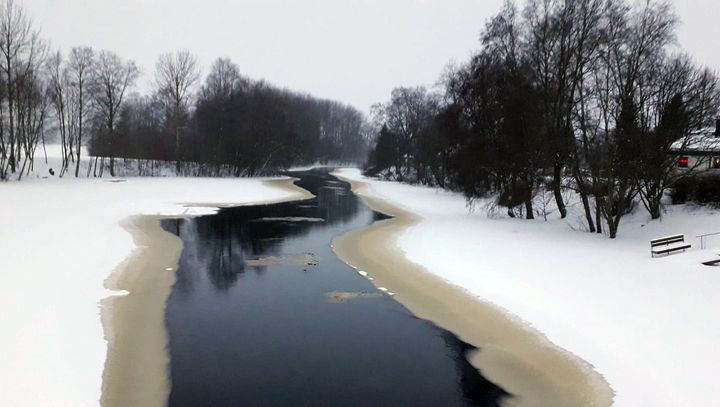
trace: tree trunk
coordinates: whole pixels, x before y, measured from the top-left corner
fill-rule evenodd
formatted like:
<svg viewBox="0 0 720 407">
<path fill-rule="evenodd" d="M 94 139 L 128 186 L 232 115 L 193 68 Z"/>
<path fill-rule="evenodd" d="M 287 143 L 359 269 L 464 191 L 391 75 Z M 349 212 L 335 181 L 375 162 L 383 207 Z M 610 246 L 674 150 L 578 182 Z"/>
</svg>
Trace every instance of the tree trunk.
<svg viewBox="0 0 720 407">
<path fill-rule="evenodd" d="M 179 130 L 176 124 L 176 129 L 175 133 L 176 139 L 176 175 L 180 176 L 180 161 L 181 163 L 180 154 L 180 134 Z"/>
<path fill-rule="evenodd" d="M 580 194 L 585 213 L 586 219 L 588 223 L 590 233 L 596 233 L 595 223 L 593 219 L 591 210 L 588 196 L 584 189 L 585 188 L 580 188 Z"/>
<path fill-rule="evenodd" d="M 80 149 L 78 146 L 77 151 L 77 158 L 76 165 L 75 176 L 76 178 L 79 177 L 80 161 L 81 154 Z M 78 145 L 80 145 L 80 141 L 79 140 Z"/>
<path fill-rule="evenodd" d="M 79 93 L 79 104 L 78 127 L 78 139 L 76 148 L 77 154 L 77 158 L 75 176 L 76 178 L 79 177 L 79 173 L 81 157 L 82 135 L 83 113 L 83 95 L 82 84 L 80 80 Z"/>
<path fill-rule="evenodd" d="M 595 205 L 596 227 L 596 233 L 601 234 L 603 233 L 602 222 L 601 203 L 596 196 L 595 201 Z"/>
<path fill-rule="evenodd" d="M 567 218 L 567 211 L 562 195 L 561 191 L 562 179 L 562 168 L 559 162 L 556 162 L 553 167 L 553 191 L 557 206 L 562 219 Z"/>
<path fill-rule="evenodd" d="M 661 218 L 661 201 L 662 193 L 652 196 L 648 196 L 646 200 L 647 208 L 652 220 L 655 220 Z"/>
<path fill-rule="evenodd" d="M 659 203 L 652 203 L 651 206 L 650 215 L 651 213 L 651 219 L 654 220 L 659 219 L 661 216 L 660 204 Z"/>
<path fill-rule="evenodd" d="M 15 100 L 11 69 L 12 69 L 12 61 L 10 56 L 6 56 L 7 72 L 6 78 L 7 82 L 8 103 L 9 127 L 8 126 L 10 138 L 8 144 L 10 149 L 9 156 L 9 162 L 12 174 L 14 174 L 16 170 L 15 153 L 15 145 L 14 110 L 14 106 Z"/>
<path fill-rule="evenodd" d="M 181 156 L 180 123 L 180 101 L 176 99 L 175 104 L 175 115 L 174 120 L 176 148 L 176 175 L 180 176 L 181 164 Z"/>
<path fill-rule="evenodd" d="M 621 216 L 622 211 L 618 211 L 618 215 L 609 217 L 608 222 L 609 236 L 612 240 L 616 238 L 620 223 L 622 215 Z"/>
<path fill-rule="evenodd" d="M 534 213 L 532 201 L 532 196 L 531 196 L 525 200 L 526 218 L 528 220 L 533 220 L 534 218 Z"/>
<path fill-rule="evenodd" d="M 618 224 L 613 220 L 608 220 L 608 224 L 609 234 L 610 239 L 615 239 L 617 235 L 618 228 Z"/>
<path fill-rule="evenodd" d="M 580 195 L 584 210 L 590 233 L 594 233 L 595 229 L 594 220 L 593 220 L 587 191 L 588 189 L 576 158 L 573 162 L 573 170 L 575 178 L 577 185 L 578 191 Z"/>
</svg>

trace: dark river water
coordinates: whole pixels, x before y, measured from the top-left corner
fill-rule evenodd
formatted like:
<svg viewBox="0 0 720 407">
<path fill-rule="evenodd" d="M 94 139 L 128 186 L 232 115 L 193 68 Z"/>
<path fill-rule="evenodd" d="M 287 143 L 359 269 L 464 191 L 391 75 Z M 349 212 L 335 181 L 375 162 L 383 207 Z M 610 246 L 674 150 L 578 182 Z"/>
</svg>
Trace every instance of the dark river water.
<svg viewBox="0 0 720 407">
<path fill-rule="evenodd" d="M 307 201 L 226 209 L 215 215 L 186 220 L 167 220 L 162 224 L 165 229 L 179 236 L 185 242 L 175 283 L 168 301 L 166 320 L 169 337 L 171 385 L 170 406 L 495 406 L 507 393 L 482 377 L 467 361 L 465 355 L 471 348 L 452 334 L 416 317 L 389 296 L 379 291 L 365 278 L 339 260 L 329 248 L 332 238 L 354 229 L 362 228 L 384 217 L 365 206 L 350 190 L 349 186 L 322 171 L 294 174 L 301 179 L 295 183 L 318 197 Z M 364 297 L 346 300 L 328 295 L 336 292 L 363 293 Z"/>
</svg>

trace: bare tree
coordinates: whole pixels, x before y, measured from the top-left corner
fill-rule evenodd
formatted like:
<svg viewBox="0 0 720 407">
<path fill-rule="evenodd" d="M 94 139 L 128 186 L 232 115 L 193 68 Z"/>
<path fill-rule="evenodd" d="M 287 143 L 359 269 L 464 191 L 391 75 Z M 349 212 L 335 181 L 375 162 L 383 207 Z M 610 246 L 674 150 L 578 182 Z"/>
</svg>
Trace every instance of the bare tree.
<svg viewBox="0 0 720 407">
<path fill-rule="evenodd" d="M 529 0 L 524 13 L 526 21 L 525 46 L 535 68 L 535 83 L 541 89 L 544 127 L 543 131 L 549 147 L 552 163 L 553 183 L 552 187 L 561 217 L 566 217 L 567 213 L 561 192 L 563 169 L 575 159 L 575 134 L 573 126 L 573 119 L 581 84 L 588 73 L 589 64 L 596 58 L 604 0 L 579 0 L 575 1 L 555 0 Z M 577 173 L 577 165 L 573 166 L 577 187 L 582 199 L 591 231 L 595 228 L 589 213 L 586 187 Z"/>
<path fill-rule="evenodd" d="M 386 125 L 388 130 L 397 137 L 394 163 L 396 178 L 401 181 L 407 178 L 409 173 L 413 170 L 418 178 L 423 178 L 423 170 L 417 156 L 419 136 L 430 126 L 433 116 L 438 112 L 439 96 L 428 92 L 424 87 L 418 87 L 410 88 L 403 87 L 393 89 L 390 101 L 385 104 L 376 106 L 374 114 L 378 117 L 374 119 Z"/>
<path fill-rule="evenodd" d="M 104 123 L 106 134 L 106 144 L 110 145 L 111 156 L 110 161 L 110 170 L 111 176 L 115 176 L 114 165 L 115 152 L 112 148 L 116 137 L 115 130 L 120 109 L 127 89 L 133 85 L 139 76 L 139 70 L 133 61 L 125 61 L 114 53 L 107 51 L 101 51 L 94 66 L 93 83 L 93 98 L 98 112 Z"/>
<path fill-rule="evenodd" d="M 673 42 L 677 19 L 668 2 L 646 0 L 639 8 L 631 9 L 620 1 L 610 1 L 608 5 L 598 63 L 594 68 L 594 90 L 596 112 L 600 115 L 596 121 L 600 136 L 592 150 L 597 156 L 588 158 L 589 162 L 597 163 L 598 167 L 592 171 L 598 178 L 595 193 L 597 205 L 608 226 L 610 238 L 616 237 L 621 218 L 632 209 L 633 199 L 645 189 L 644 201 L 654 217 L 659 216 L 657 206 L 666 187 L 666 153 L 673 141 L 684 136 L 686 125 L 678 124 L 686 120 L 678 117 L 685 116 L 682 97 L 672 87 L 683 88 L 678 82 L 666 91 L 661 89 L 672 82 L 659 80 L 665 61 L 665 48 Z M 653 130 L 662 116 L 666 116 L 664 128 Z M 675 119 L 669 120 L 670 107 Z M 681 75 L 677 69 L 673 75 Z"/>
<path fill-rule="evenodd" d="M 69 73 L 75 106 L 72 130 L 73 130 L 74 143 L 76 150 L 76 165 L 75 176 L 78 177 L 79 173 L 81 157 L 81 152 L 83 140 L 83 128 L 89 108 L 89 104 L 91 100 L 90 87 L 92 80 L 93 69 L 95 57 L 94 52 L 90 47 L 74 47 L 71 52 L 69 62 Z"/>
<path fill-rule="evenodd" d="M 246 78 L 242 77 L 238 66 L 229 59 L 225 58 L 218 58 L 213 64 L 202 88 L 201 92 L 204 98 L 217 98 L 226 101 L 231 98 L 234 93 L 240 90 L 246 90 L 249 86 L 249 82 Z"/>
<path fill-rule="evenodd" d="M 16 106 L 17 110 L 18 139 L 21 140 L 24 159 L 19 177 L 20 178 L 26 169 L 28 174 L 33 170 L 34 158 L 37 147 L 41 141 L 45 145 L 44 138 L 47 115 L 49 108 L 49 93 L 46 82 L 41 76 L 40 71 L 31 71 L 24 74 L 18 81 L 16 90 L 17 100 Z"/>
<path fill-rule="evenodd" d="M 70 87 L 70 83 L 67 66 L 61 54 L 58 50 L 49 59 L 47 64 L 50 102 L 54 109 L 61 145 L 62 162 L 59 174 L 62 177 L 67 170 L 71 159 L 74 163 L 74 155 L 72 139 L 70 136 L 69 127 L 71 120 L 71 102 L 68 100 L 71 94 Z"/>
<path fill-rule="evenodd" d="M 661 203 L 666 191 L 674 185 L 684 174 L 676 172 L 676 160 L 671 150 L 685 150 L 694 141 L 690 131 L 709 125 L 715 115 L 708 115 L 708 111 L 718 112 L 717 97 L 712 90 L 717 87 L 717 79 L 712 73 L 694 66 L 686 55 L 679 55 L 667 59 L 657 64 L 651 79 L 656 84 L 650 90 L 645 114 L 652 115 L 654 129 L 646 136 L 641 145 L 641 152 L 639 189 L 641 200 L 653 219 L 658 219 L 661 215 Z M 692 167 L 699 167 L 703 162 L 698 162 Z M 699 169 L 690 167 L 690 171 Z"/>
<path fill-rule="evenodd" d="M 3 73 L 6 90 L 8 123 L 2 129 L 8 131 L 9 137 L 6 149 L 10 149 L 7 153 L 7 163 L 11 172 L 15 173 L 21 152 L 22 142 L 18 136 L 17 110 L 18 106 L 18 89 L 20 80 L 26 82 L 26 77 L 35 73 L 42 62 L 45 50 L 45 45 L 41 39 L 39 30 L 35 29 L 32 21 L 27 15 L 22 7 L 13 0 L 1 0 L 0 5 L 0 69 Z M 0 175 L 6 174 L 7 168 L 4 164 L 0 170 Z"/>
<path fill-rule="evenodd" d="M 190 100 L 193 87 L 199 82 L 200 74 L 196 58 L 188 51 L 177 51 L 175 52 L 161 55 L 156 65 L 156 81 L 159 95 L 165 102 L 169 106 L 175 139 L 175 151 L 178 172 L 182 158 L 181 134 L 186 108 Z"/>
</svg>

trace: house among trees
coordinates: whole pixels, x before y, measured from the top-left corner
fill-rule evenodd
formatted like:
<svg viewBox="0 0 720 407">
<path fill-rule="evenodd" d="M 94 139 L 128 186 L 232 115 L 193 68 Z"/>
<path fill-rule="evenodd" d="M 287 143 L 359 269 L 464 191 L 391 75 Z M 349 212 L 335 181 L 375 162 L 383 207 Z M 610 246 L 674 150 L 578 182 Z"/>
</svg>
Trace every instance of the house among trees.
<svg viewBox="0 0 720 407">
<path fill-rule="evenodd" d="M 689 136 L 674 143 L 670 151 L 673 156 L 677 157 L 676 163 L 676 167 L 682 171 L 711 171 L 720 173 L 720 119 L 717 119 L 715 128 L 709 127 L 694 131 Z"/>
</svg>

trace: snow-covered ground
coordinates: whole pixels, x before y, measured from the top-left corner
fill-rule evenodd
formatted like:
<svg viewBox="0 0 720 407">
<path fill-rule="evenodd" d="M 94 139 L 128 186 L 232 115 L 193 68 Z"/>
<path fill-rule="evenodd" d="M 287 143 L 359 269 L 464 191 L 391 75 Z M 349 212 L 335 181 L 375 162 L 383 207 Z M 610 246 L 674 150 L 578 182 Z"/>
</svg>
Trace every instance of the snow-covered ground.
<svg viewBox="0 0 720 407">
<path fill-rule="evenodd" d="M 399 244 L 410 260 L 425 267 L 431 272 L 516 315 L 543 333 L 556 344 L 592 363 L 616 391 L 615 405 L 632 407 L 693 406 L 718 406 L 720 399 L 715 387 L 720 357 L 720 268 L 703 266 L 700 262 L 719 258 L 720 236 L 708 241 L 706 250 L 700 250 L 696 235 L 720 231 L 720 213 L 711 209 L 688 206 L 669 206 L 661 221 L 651 221 L 642 207 L 624 219 L 617 239 L 580 232 L 582 221 L 579 207 L 572 208 L 568 220 L 560 220 L 555 213 L 549 222 L 489 218 L 482 207 L 470 214 L 461 194 L 364 178 L 357 169 L 344 169 L 339 171 L 344 178 L 367 181 L 371 186 L 367 193 L 384 199 L 419 215 L 423 219 L 400 237 Z M 694 245 L 691 251 L 666 257 L 650 258 L 650 239 L 681 233 Z"/>
<path fill-rule="evenodd" d="M 265 185 L 262 179 L 130 178 L 115 183 L 107 179 L 75 179 L 71 177 L 46 179 L 31 176 L 20 182 L 0 183 L 0 406 L 91 406 L 99 403 L 106 348 L 100 317 L 100 301 L 113 293 L 103 288 L 104 281 L 134 249 L 132 237 L 118 225 L 126 217 L 141 214 L 177 215 L 207 213 L 213 208 L 187 208 L 181 204 L 237 204 L 295 199 L 301 197 L 291 192 Z"/>
</svg>

